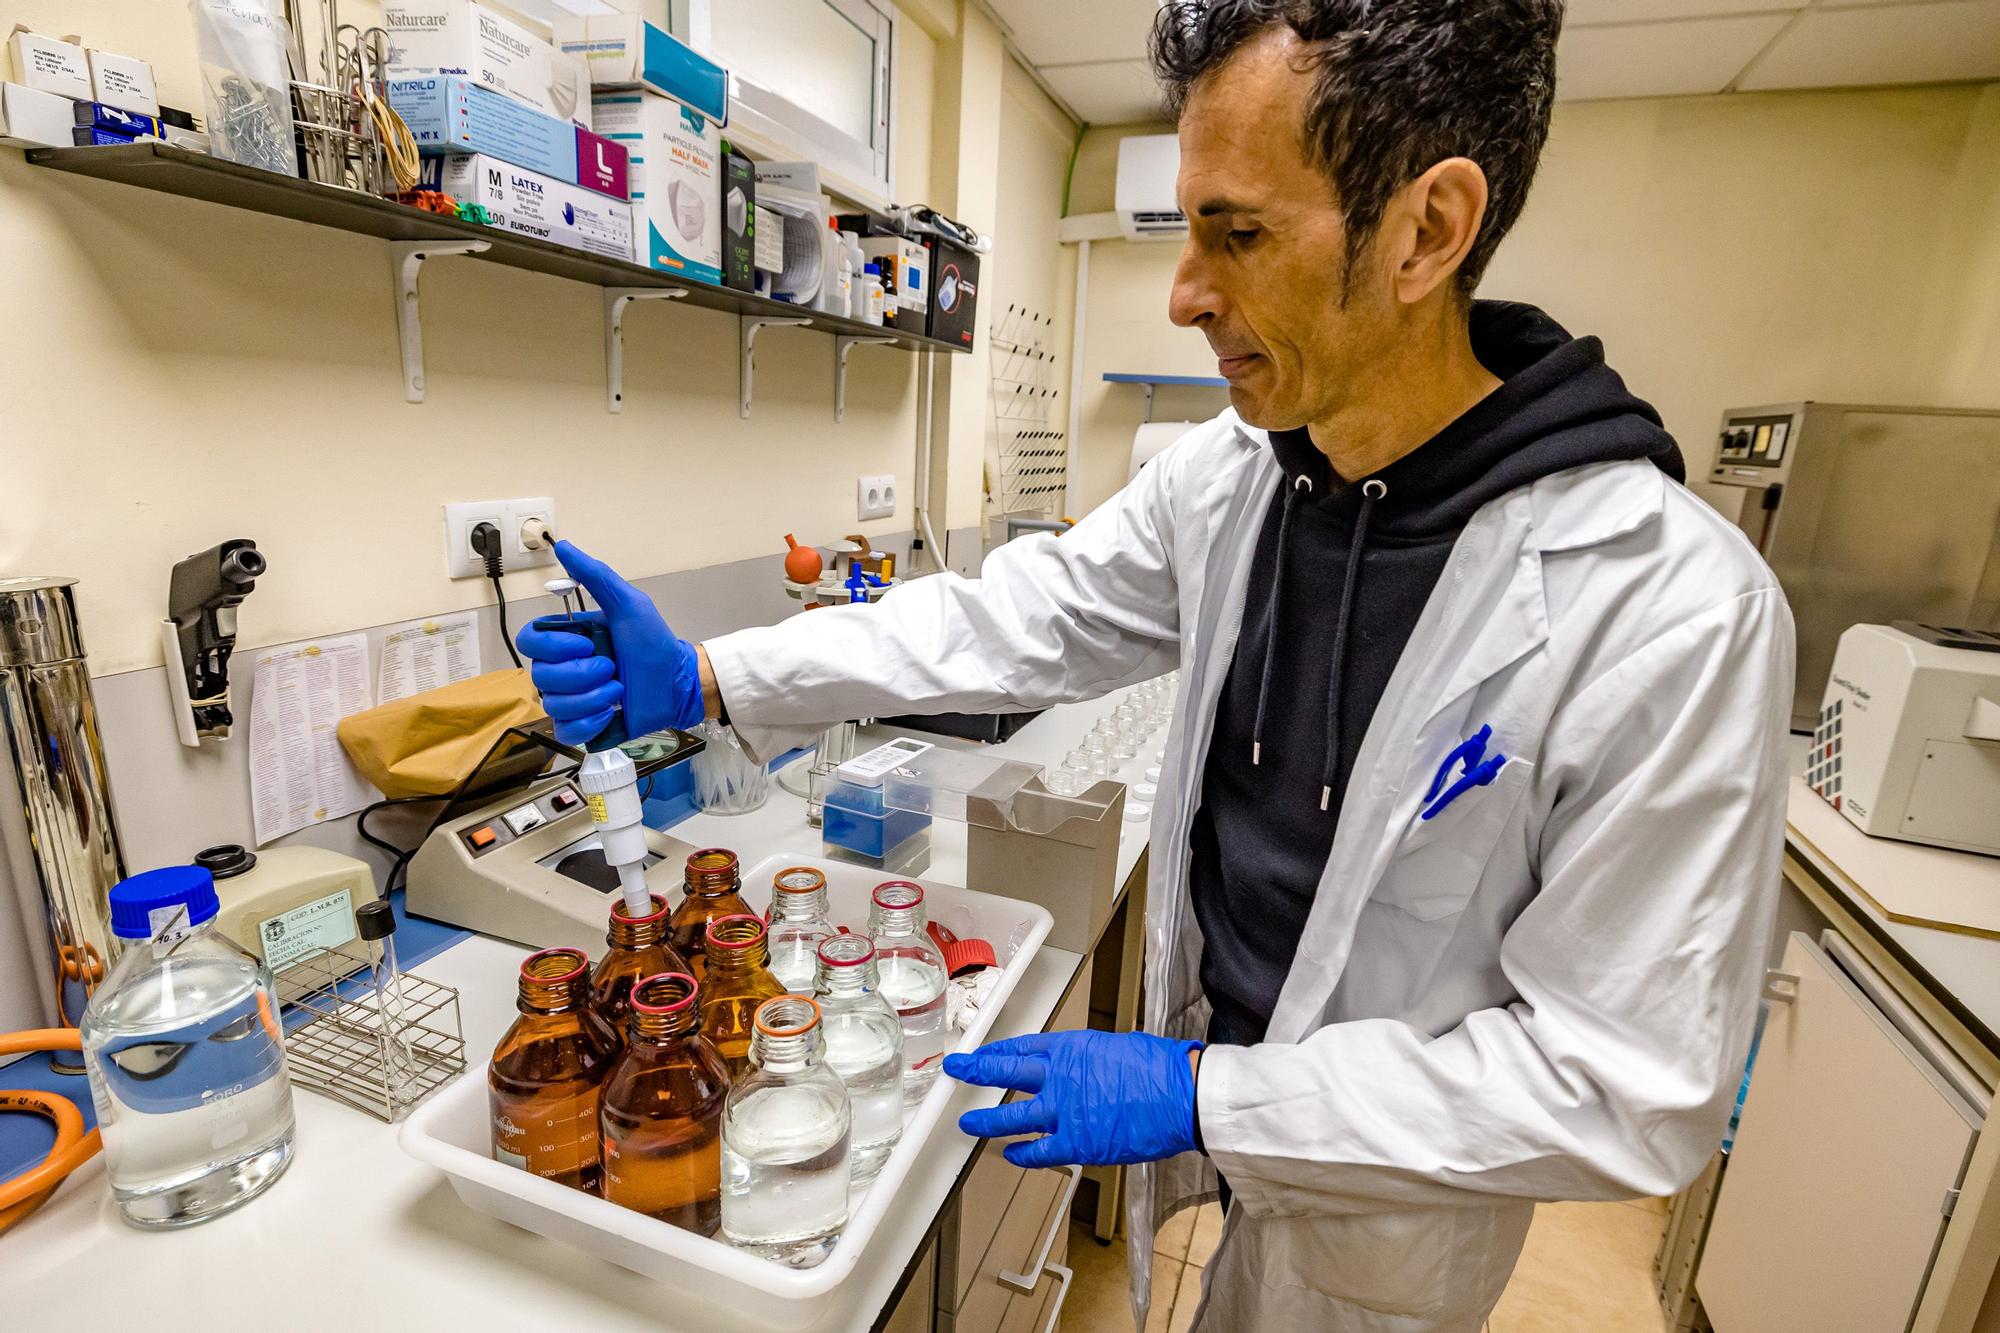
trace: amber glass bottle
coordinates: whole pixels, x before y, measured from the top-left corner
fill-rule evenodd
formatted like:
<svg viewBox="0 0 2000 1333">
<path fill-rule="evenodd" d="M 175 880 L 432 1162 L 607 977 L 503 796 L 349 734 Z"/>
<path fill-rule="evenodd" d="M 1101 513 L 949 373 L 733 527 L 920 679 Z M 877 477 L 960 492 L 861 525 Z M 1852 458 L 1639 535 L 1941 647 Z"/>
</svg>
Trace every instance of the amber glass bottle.
<svg viewBox="0 0 2000 1333">
<path fill-rule="evenodd" d="M 741 895 L 740 869 L 736 853 L 723 849 L 707 849 L 694 852 L 687 860 L 684 875 L 685 899 L 672 915 L 669 932 L 671 946 L 690 964 L 689 972 L 700 982 L 704 980 L 706 964 L 704 953 L 706 923 L 718 917 L 751 913 L 751 909 Z"/>
<path fill-rule="evenodd" d="M 720 1220 L 720 1127 L 730 1076 L 722 1057 L 702 1034 L 697 985 L 690 975 L 680 972 L 646 977 L 632 989 L 626 1050 L 605 1082 L 600 1117 L 604 1171 L 603 1195 L 607 1200 L 706 1236 L 716 1233 Z"/>
<path fill-rule="evenodd" d="M 642 978 L 667 973 L 691 974 L 685 960 L 667 943 L 668 907 L 664 897 L 652 896 L 653 911 L 640 918 L 627 917 L 622 900 L 613 901 L 607 934 L 608 952 L 598 961 L 591 978 L 590 1005 L 622 1044 L 630 1011 L 629 996 L 633 986 Z"/>
<path fill-rule="evenodd" d="M 599 1191 L 601 1170 L 598 1116 L 601 1087 L 617 1049 L 616 1037 L 589 1007 L 588 959 L 581 950 L 565 948 L 539 952 L 522 962 L 517 1003 L 520 1015 L 495 1049 L 488 1076 L 494 1159 L 593 1194 Z"/>
<path fill-rule="evenodd" d="M 755 1011 L 764 1001 L 787 993 L 784 986 L 770 970 L 766 925 L 754 915 L 742 914 L 718 918 L 708 922 L 705 946 L 708 968 L 700 999 L 703 1033 L 726 1060 L 733 1079 L 748 1069 L 748 1054 L 755 1029 Z"/>
</svg>

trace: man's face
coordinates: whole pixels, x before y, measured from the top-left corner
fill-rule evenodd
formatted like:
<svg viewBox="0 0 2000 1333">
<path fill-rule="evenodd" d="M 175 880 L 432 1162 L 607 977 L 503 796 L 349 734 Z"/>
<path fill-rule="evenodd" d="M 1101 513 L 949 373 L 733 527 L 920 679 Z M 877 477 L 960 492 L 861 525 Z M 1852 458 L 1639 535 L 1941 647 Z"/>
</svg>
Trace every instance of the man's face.
<svg viewBox="0 0 2000 1333">
<path fill-rule="evenodd" d="M 1196 88 L 1181 119 L 1178 197 L 1191 229 L 1174 280 L 1169 313 L 1176 324 L 1201 329 L 1218 359 L 1218 372 L 1229 381 L 1232 403 L 1247 423 L 1270 430 L 1295 428 L 1332 416 L 1365 377 L 1370 357 L 1391 341 L 1389 288 L 1363 253 L 1342 293 L 1348 238 L 1340 206 L 1326 173 L 1307 159 L 1301 138 L 1312 75 L 1295 67 L 1298 39 L 1281 27 L 1254 39 Z"/>
</svg>

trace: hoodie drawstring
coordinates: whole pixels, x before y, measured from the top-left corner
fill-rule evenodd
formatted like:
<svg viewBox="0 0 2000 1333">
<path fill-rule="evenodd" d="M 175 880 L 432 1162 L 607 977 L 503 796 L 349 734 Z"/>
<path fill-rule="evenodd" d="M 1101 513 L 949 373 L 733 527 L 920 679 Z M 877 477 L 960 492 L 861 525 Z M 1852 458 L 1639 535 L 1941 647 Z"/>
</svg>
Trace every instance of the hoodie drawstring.
<svg viewBox="0 0 2000 1333">
<path fill-rule="evenodd" d="M 1386 484 L 1372 478 L 1362 484 L 1362 497 L 1344 576 L 1343 588 L 1336 622 L 1334 644 L 1327 685 L 1328 739 L 1320 807 L 1323 812 L 1329 808 L 1340 757 L 1342 737 L 1340 691 L 1343 684 L 1352 609 L 1373 506 L 1388 494 Z"/>
<path fill-rule="evenodd" d="M 1261 677 L 1253 730 L 1252 765 L 1257 766 L 1261 761 L 1261 745 L 1275 661 L 1275 653 L 1288 544 L 1288 531 L 1295 507 L 1301 496 L 1312 493 L 1311 478 L 1298 476 L 1286 496 L 1281 512 L 1273 577 L 1268 609 L 1268 628 L 1265 658 Z"/>
</svg>

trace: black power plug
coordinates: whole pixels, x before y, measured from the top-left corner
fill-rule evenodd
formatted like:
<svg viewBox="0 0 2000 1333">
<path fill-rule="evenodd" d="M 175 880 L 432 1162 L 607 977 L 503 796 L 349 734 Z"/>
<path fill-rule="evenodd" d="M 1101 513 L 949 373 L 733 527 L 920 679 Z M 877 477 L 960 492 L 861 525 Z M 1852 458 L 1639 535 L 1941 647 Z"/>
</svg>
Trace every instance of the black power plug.
<svg viewBox="0 0 2000 1333">
<path fill-rule="evenodd" d="M 517 668 L 522 665 L 508 621 L 506 598 L 501 582 L 503 572 L 501 535 L 496 526 L 488 522 L 480 522 L 471 530 L 470 541 L 472 548 L 483 560 L 486 575 L 493 584 L 505 647 Z"/>
</svg>

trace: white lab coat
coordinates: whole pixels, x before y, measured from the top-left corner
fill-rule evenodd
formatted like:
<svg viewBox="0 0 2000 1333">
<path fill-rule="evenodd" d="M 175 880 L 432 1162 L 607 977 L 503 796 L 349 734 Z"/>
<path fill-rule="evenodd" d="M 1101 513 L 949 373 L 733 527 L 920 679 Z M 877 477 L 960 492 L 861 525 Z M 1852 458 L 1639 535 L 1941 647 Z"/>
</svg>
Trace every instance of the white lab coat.
<svg viewBox="0 0 2000 1333">
<path fill-rule="evenodd" d="M 1716 1146 L 1744 1066 L 1778 886 L 1794 634 L 1776 581 L 1737 530 L 1647 462 L 1617 462 L 1554 474 L 1484 505 L 1464 530 L 1383 695 L 1359 754 L 1325 873 L 1263 1045 L 1204 1052 L 1197 1103 L 1206 1149 L 1237 1198 L 1203 1282 L 1202 1328 L 1475 1333 L 1512 1271 L 1536 1201 L 1669 1195 L 1694 1176 Z M 901 587 L 877 605 L 817 612 L 707 644 L 722 693 L 745 743 L 767 755 L 840 718 L 906 711 L 1040 706 L 1099 695 L 1180 665 L 1183 675 L 1151 836 L 1144 1027 L 1170 1036 L 1201 1037 L 1209 1011 L 1197 984 L 1202 942 L 1188 898 L 1189 837 L 1219 695 L 1234 651 L 1257 533 L 1281 475 L 1266 438 L 1229 413 L 1190 433 L 1069 534 L 1016 540 L 991 554 L 978 581 L 940 575 Z M 1154 1224 L 1214 1191 L 1210 1160 L 1189 1154 L 1131 1173 L 1128 1209 L 1136 1302 L 1144 1303 Z M 1458 743 L 1486 724 L 1511 763 L 1426 823 L 1417 816 L 1437 766 Z"/>
</svg>

